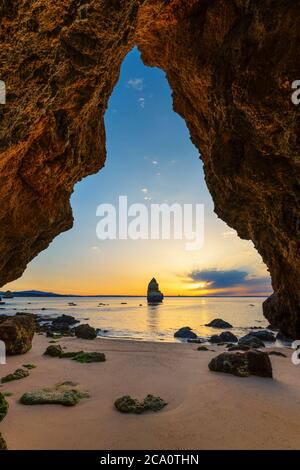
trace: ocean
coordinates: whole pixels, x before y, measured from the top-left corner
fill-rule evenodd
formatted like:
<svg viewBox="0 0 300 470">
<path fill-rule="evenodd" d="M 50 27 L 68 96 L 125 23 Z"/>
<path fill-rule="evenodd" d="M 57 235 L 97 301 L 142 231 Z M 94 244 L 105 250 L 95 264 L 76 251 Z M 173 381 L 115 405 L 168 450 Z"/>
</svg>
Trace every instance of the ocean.
<svg viewBox="0 0 300 470">
<path fill-rule="evenodd" d="M 72 315 L 83 323 L 88 323 L 96 328 L 101 329 L 100 336 L 112 338 L 154 341 L 179 342 L 173 335 L 180 327 L 190 326 L 198 336 L 207 337 L 222 330 L 206 327 L 205 325 L 215 318 L 221 318 L 233 325 L 232 332 L 238 336 L 245 335 L 250 328 L 266 327 L 268 323 L 262 313 L 262 304 L 265 298 L 257 297 L 213 298 L 179 297 L 166 297 L 161 305 L 148 305 L 145 297 L 27 297 L 5 299 L 5 305 L 1 306 L 1 314 L 14 314 L 18 312 L 30 312 L 47 316 L 57 316 L 63 313 Z M 74 307 L 68 304 L 75 303 Z"/>
</svg>

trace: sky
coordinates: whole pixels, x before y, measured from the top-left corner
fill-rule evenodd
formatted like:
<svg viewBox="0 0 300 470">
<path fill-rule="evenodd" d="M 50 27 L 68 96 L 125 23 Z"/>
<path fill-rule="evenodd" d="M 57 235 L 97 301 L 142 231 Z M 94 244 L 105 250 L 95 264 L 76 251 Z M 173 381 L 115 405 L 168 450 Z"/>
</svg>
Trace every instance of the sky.
<svg viewBox="0 0 300 470">
<path fill-rule="evenodd" d="M 156 68 L 144 67 L 138 50 L 134 49 L 127 56 L 122 66 L 120 77 L 111 97 L 105 117 L 107 140 L 107 160 L 105 166 L 98 174 L 88 177 L 76 185 L 71 200 L 74 217 L 74 228 L 56 238 L 46 250 L 38 255 L 29 265 L 21 278 L 6 285 L 3 289 L 18 290 L 32 289 L 62 293 L 89 295 L 145 295 L 149 280 L 155 276 L 164 295 L 269 295 L 271 291 L 270 280 L 266 267 L 250 241 L 244 241 L 213 212 L 213 203 L 205 183 L 202 164 L 198 151 L 191 142 L 184 120 L 173 111 L 170 87 L 163 72 Z M 99 204 L 112 204 L 118 209 L 119 195 L 127 196 L 129 204 L 142 203 L 150 210 L 150 204 L 204 204 L 204 244 L 199 250 L 186 251 L 186 240 L 130 240 L 99 240 L 95 230 L 100 219 L 96 214 Z"/>
</svg>

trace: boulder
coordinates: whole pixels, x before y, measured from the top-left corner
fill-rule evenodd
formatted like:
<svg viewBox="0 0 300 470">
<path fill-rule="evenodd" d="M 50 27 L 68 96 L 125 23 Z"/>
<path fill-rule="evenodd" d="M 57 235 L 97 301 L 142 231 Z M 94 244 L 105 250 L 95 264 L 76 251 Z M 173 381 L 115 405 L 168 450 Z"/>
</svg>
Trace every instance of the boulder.
<svg viewBox="0 0 300 470">
<path fill-rule="evenodd" d="M 196 339 L 197 337 L 197 335 L 193 332 L 191 328 L 187 326 L 188 327 L 183 327 L 174 333 L 174 337 L 178 338 L 187 339 Z"/>
<path fill-rule="evenodd" d="M 276 340 L 275 334 L 267 330 L 262 330 L 258 331 L 252 331 L 248 334 L 259 339 L 262 341 L 271 342 L 275 342 Z"/>
<path fill-rule="evenodd" d="M 229 323 L 221 319 L 218 318 L 213 320 L 209 323 L 204 325 L 208 327 L 218 328 L 222 329 L 223 328 L 232 328 L 232 325 Z"/>
<path fill-rule="evenodd" d="M 84 324 L 80 325 L 75 328 L 75 333 L 76 337 L 84 339 L 91 340 L 95 339 L 97 337 L 97 333 L 96 329 L 87 324 Z"/>
<path fill-rule="evenodd" d="M 252 375 L 272 378 L 272 365 L 268 354 L 262 351 L 250 350 L 244 353 L 236 352 L 237 353 L 226 352 L 219 355 L 211 360 L 208 366 L 211 371 L 228 373 L 240 377 L 247 377 Z"/>
<path fill-rule="evenodd" d="M 219 335 L 212 335 L 210 338 L 210 342 L 213 343 L 219 343 L 217 344 L 224 343 L 234 343 L 238 342 L 238 338 L 232 333 L 229 331 L 225 331 L 227 332 L 223 332 Z"/>
<path fill-rule="evenodd" d="M 35 323 L 34 316 L 30 315 L 19 315 L 17 316 L 9 317 L 0 323 L 0 340 L 4 341 L 6 348 L 6 355 L 14 355 L 23 354 L 30 350 L 32 346 L 32 340 L 34 335 L 35 329 Z"/>
<path fill-rule="evenodd" d="M 256 337 L 251 335 L 252 334 L 248 334 L 243 337 L 239 339 L 238 345 L 241 346 L 247 346 L 251 348 L 261 348 L 265 347 L 265 344 L 260 339 Z"/>
<path fill-rule="evenodd" d="M 71 327 L 80 321 L 76 320 L 73 316 L 63 314 L 52 321 L 51 330 L 54 331 L 63 333 L 67 333 L 70 331 Z"/>
</svg>

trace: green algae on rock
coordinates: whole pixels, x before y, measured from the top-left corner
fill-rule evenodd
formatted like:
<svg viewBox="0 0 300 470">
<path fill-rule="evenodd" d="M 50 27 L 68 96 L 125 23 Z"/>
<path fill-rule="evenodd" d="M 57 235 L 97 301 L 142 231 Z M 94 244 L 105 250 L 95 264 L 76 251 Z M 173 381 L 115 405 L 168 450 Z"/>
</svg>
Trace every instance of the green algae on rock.
<svg viewBox="0 0 300 470">
<path fill-rule="evenodd" d="M 0 450 L 7 450 L 8 448 L 7 449 L 7 444 L 1 433 L 0 434 Z"/>
<path fill-rule="evenodd" d="M 4 383 L 10 382 L 15 380 L 19 380 L 28 376 L 29 376 L 29 374 L 28 370 L 22 369 L 18 369 L 13 373 L 9 374 L 6 376 L 2 377 L 1 382 Z"/>
<path fill-rule="evenodd" d="M 106 358 L 104 353 L 96 352 L 75 351 L 75 352 L 70 351 L 65 353 L 60 345 L 52 345 L 48 346 L 44 354 L 53 357 L 65 358 L 69 358 L 78 362 L 81 363 L 104 362 Z"/>
<path fill-rule="evenodd" d="M 117 399 L 114 404 L 117 410 L 123 413 L 132 413 L 139 414 L 143 412 L 144 411 L 142 405 L 138 400 L 133 398 L 130 396 L 125 395 Z"/>
<path fill-rule="evenodd" d="M 103 362 L 107 359 L 106 358 L 104 353 L 94 352 L 80 352 L 71 359 L 80 363 L 86 363 L 99 362 Z"/>
<path fill-rule="evenodd" d="M 268 354 L 264 352 L 256 350 L 250 350 L 244 353 L 238 352 L 235 353 L 231 352 L 225 352 L 215 357 L 209 362 L 208 366 L 211 371 L 228 373 L 240 377 L 249 377 L 250 375 L 254 375 L 262 377 L 267 377 L 272 378 L 272 365 Z"/>
<path fill-rule="evenodd" d="M 52 357 L 60 357 L 63 352 L 62 347 L 59 345 L 51 345 L 50 347 L 49 345 L 44 353 L 44 355 L 48 355 Z"/>
<path fill-rule="evenodd" d="M 114 404 L 116 409 L 123 413 L 129 413 L 140 414 L 146 411 L 150 410 L 155 412 L 161 410 L 167 404 L 162 398 L 148 394 L 142 402 L 130 396 L 126 395 L 121 397 L 116 400 Z"/>
<path fill-rule="evenodd" d="M 33 369 L 37 367 L 35 364 L 23 364 L 23 367 L 27 368 L 29 370 Z"/>
<path fill-rule="evenodd" d="M 166 403 L 162 398 L 148 394 L 143 401 L 142 404 L 145 411 L 150 410 L 155 412 L 160 410 L 167 405 L 167 401 Z"/>
<path fill-rule="evenodd" d="M 87 398 L 88 394 L 74 389 L 70 390 L 61 390 L 43 389 L 24 393 L 20 399 L 20 402 L 25 405 L 31 405 L 54 404 L 59 404 L 65 406 L 74 406 L 79 403 L 82 398 Z"/>
<path fill-rule="evenodd" d="M 7 401 L 2 393 L 0 393 L 0 422 L 4 419 L 8 411 L 9 406 Z"/>
</svg>

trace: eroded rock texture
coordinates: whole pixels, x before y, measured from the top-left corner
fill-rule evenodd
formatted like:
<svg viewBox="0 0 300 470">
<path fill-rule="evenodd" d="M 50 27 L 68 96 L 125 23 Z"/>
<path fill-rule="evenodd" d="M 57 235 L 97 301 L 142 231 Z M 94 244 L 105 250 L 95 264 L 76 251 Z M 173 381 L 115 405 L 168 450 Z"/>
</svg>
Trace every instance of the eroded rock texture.
<svg viewBox="0 0 300 470">
<path fill-rule="evenodd" d="M 264 306 L 265 316 L 287 334 L 300 338 L 299 223 L 299 110 L 291 101 L 291 82 L 300 78 L 300 65 L 297 59 L 300 36 L 300 2 L 292 0 L 124 0 L 29 0 L 22 2 L 0 0 L 1 29 L 0 34 L 0 51 L 1 79 L 6 81 L 8 93 L 6 106 L 1 106 L 0 151 L 0 285 L 19 277 L 30 260 L 48 245 L 56 235 L 72 226 L 72 216 L 69 200 L 74 184 L 85 176 L 99 170 L 105 162 L 105 134 L 103 118 L 109 97 L 118 78 L 120 66 L 125 56 L 134 45 L 139 45 L 144 63 L 164 69 L 173 91 L 174 109 L 186 120 L 193 142 L 201 152 L 207 183 L 214 200 L 216 213 L 244 238 L 252 240 L 270 270 L 275 294 Z"/>
</svg>

